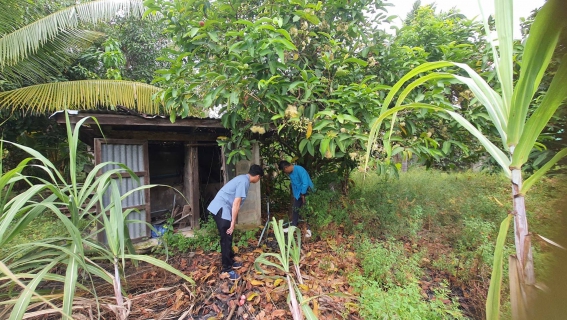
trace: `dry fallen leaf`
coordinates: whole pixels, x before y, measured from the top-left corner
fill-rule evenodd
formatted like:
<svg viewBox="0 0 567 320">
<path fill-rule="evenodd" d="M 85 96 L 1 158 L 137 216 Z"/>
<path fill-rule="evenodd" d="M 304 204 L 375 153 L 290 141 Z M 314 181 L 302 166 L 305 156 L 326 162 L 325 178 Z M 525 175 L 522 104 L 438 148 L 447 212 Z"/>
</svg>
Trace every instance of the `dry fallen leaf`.
<svg viewBox="0 0 567 320">
<path fill-rule="evenodd" d="M 250 293 L 246 299 L 248 301 L 252 301 L 255 297 L 259 296 L 258 293 L 254 292 L 253 292 L 251 293 Z"/>
<path fill-rule="evenodd" d="M 264 282 L 263 281 L 255 280 L 250 280 L 250 283 L 255 286 L 263 286 L 264 284 Z"/>
<path fill-rule="evenodd" d="M 272 312 L 272 316 L 277 317 L 281 317 L 285 316 L 286 312 L 287 311 L 283 309 L 280 309 L 276 310 Z"/>
<path fill-rule="evenodd" d="M 318 300 L 316 299 L 314 299 L 313 302 L 313 312 L 317 318 L 318 317 L 320 316 Z"/>
</svg>

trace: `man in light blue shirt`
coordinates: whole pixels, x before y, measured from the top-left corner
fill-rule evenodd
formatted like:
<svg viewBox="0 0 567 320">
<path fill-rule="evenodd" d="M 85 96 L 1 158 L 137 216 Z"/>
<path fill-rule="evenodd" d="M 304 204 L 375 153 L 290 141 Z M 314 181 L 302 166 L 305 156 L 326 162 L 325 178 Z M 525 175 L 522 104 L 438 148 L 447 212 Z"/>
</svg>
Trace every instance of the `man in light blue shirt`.
<svg viewBox="0 0 567 320">
<path fill-rule="evenodd" d="M 231 180 L 219 190 L 215 197 L 209 205 L 207 209 L 214 217 L 220 237 L 221 257 L 222 266 L 221 273 L 227 273 L 227 277 L 231 280 L 236 280 L 241 277 L 233 270 L 242 267 L 242 264 L 234 261 L 234 253 L 232 247 L 233 233 L 238 215 L 239 210 L 242 204 L 246 199 L 250 183 L 257 183 L 264 174 L 263 169 L 258 165 L 252 165 L 249 170 L 248 174 L 239 175 Z"/>
<path fill-rule="evenodd" d="M 302 166 L 298 165 L 293 165 L 288 162 L 289 161 L 281 160 L 278 165 L 279 169 L 288 174 L 291 182 L 292 191 L 294 198 L 293 208 L 292 213 L 292 219 L 291 226 L 297 226 L 299 221 L 299 213 L 300 209 L 305 203 L 305 197 L 308 193 L 310 189 L 314 189 L 313 183 L 308 173 Z M 310 237 L 310 230 L 307 231 L 307 236 Z"/>
</svg>

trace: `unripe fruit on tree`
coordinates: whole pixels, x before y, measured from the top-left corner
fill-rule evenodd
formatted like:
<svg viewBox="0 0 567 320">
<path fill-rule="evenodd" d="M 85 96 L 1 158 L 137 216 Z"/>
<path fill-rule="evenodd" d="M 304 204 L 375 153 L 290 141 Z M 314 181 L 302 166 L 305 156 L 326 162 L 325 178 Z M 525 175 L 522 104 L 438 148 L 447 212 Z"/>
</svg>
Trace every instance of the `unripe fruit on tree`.
<svg viewBox="0 0 567 320">
<path fill-rule="evenodd" d="M 202 28 L 203 27 L 205 23 L 203 22 L 205 21 L 200 21 L 199 24 Z"/>
</svg>

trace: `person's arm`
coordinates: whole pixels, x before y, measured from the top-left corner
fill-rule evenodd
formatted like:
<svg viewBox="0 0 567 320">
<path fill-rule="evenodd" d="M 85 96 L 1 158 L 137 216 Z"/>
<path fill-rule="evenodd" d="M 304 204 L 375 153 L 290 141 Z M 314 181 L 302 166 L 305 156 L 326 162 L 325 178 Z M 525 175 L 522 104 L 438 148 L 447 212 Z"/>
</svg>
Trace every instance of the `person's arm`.
<svg viewBox="0 0 567 320">
<path fill-rule="evenodd" d="M 239 211 L 242 200 L 242 198 L 238 197 L 236 197 L 233 202 L 232 207 L 232 216 L 231 225 L 229 229 L 227 230 L 227 234 L 231 235 L 233 232 L 235 227 L 236 221 Z"/>
<path fill-rule="evenodd" d="M 309 187 L 309 176 L 306 170 L 302 170 L 301 172 L 300 179 L 301 182 L 300 195 L 303 202 L 304 204 L 305 202 L 305 194 L 306 194 Z"/>
</svg>

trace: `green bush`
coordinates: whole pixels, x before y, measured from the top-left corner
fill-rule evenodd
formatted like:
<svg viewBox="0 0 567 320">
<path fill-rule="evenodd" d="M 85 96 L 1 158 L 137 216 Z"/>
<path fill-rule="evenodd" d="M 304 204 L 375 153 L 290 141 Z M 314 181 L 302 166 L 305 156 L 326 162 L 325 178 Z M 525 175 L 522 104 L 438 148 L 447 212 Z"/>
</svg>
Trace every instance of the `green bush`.
<svg viewBox="0 0 567 320">
<path fill-rule="evenodd" d="M 215 221 L 211 218 L 206 221 L 201 220 L 200 224 L 201 228 L 194 231 L 194 237 L 187 237 L 180 233 L 173 232 L 173 228 L 170 226 L 166 229 L 168 230 L 163 236 L 163 240 L 167 246 L 168 253 L 174 255 L 178 253 L 183 253 L 189 251 L 193 251 L 200 249 L 207 252 L 214 251 L 220 251 L 220 239 Z M 257 230 L 242 230 L 236 229 L 233 235 L 233 244 L 239 247 L 247 247 L 249 240 L 257 238 L 256 237 Z M 165 247 L 161 247 L 156 250 L 161 253 L 165 253 Z"/>
<path fill-rule="evenodd" d="M 212 219 L 208 219 L 208 221 L 201 220 L 200 224 L 201 228 L 194 231 L 194 237 L 187 237 L 180 233 L 173 232 L 173 228 L 171 226 L 167 228 L 168 231 L 161 237 L 165 243 L 170 254 L 183 253 L 189 251 L 194 251 L 197 249 L 201 249 L 205 251 L 220 251 L 219 236 L 215 221 Z M 159 248 L 158 251 L 162 251 L 166 248 Z"/>
</svg>

